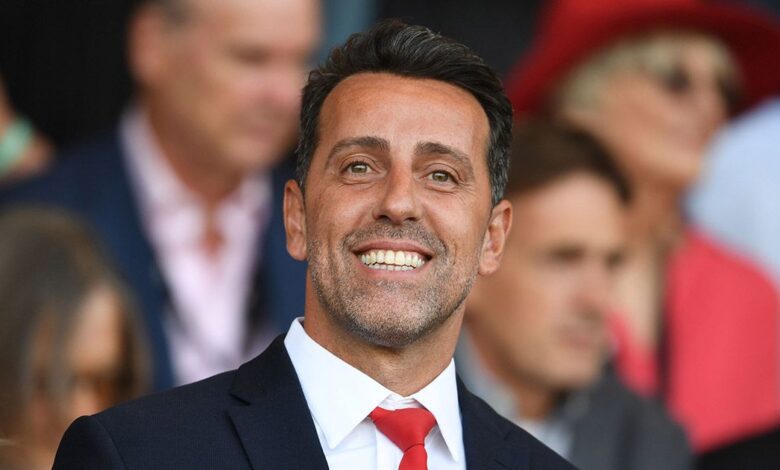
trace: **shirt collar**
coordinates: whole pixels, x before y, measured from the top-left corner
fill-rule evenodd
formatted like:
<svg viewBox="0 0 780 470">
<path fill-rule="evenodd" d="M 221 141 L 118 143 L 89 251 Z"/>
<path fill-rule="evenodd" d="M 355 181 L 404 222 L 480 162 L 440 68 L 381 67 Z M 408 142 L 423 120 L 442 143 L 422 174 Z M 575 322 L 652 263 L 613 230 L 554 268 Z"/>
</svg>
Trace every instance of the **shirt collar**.
<svg viewBox="0 0 780 470">
<path fill-rule="evenodd" d="M 460 452 L 462 439 L 462 426 L 458 399 L 456 375 L 454 361 L 451 359 L 447 367 L 428 385 L 411 396 L 432 413 L 436 419 L 437 424 L 449 451 L 455 461 L 459 462 L 462 457 Z"/>
<path fill-rule="evenodd" d="M 298 376 L 308 405 L 315 421 L 322 431 L 329 447 L 335 448 L 378 406 L 387 398 L 397 395 L 367 375 L 350 365 L 321 346 L 308 336 L 301 323 L 302 317 L 293 321 L 285 339 L 285 346 Z M 459 410 L 454 362 L 450 361 L 446 369 L 424 388 L 411 396 L 434 415 L 443 438 L 454 460 L 459 462 L 462 457 L 458 443 L 462 441 L 462 429 Z"/>
</svg>

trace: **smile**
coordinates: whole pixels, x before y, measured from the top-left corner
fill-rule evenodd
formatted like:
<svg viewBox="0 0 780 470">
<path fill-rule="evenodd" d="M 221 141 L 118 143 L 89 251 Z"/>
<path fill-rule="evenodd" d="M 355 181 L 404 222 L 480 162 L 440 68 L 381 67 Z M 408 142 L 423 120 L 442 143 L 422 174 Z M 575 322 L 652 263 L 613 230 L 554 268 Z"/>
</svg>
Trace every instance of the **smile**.
<svg viewBox="0 0 780 470">
<path fill-rule="evenodd" d="M 359 255 L 360 261 L 369 268 L 378 270 L 399 271 L 408 271 L 416 269 L 424 265 L 425 263 L 424 255 L 415 252 L 411 252 L 387 250 L 372 250 Z"/>
</svg>

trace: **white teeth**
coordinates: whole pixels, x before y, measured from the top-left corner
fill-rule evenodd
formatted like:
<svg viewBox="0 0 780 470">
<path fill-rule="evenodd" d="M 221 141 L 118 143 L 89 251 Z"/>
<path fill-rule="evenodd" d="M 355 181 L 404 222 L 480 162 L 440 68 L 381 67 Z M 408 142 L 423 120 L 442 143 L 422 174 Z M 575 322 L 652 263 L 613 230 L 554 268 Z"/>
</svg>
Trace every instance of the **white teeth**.
<svg viewBox="0 0 780 470">
<path fill-rule="evenodd" d="M 421 267 L 425 262 L 417 252 L 408 252 L 388 250 L 373 250 L 359 256 L 362 263 L 374 269 L 379 269 L 395 271 L 407 271 Z"/>
</svg>

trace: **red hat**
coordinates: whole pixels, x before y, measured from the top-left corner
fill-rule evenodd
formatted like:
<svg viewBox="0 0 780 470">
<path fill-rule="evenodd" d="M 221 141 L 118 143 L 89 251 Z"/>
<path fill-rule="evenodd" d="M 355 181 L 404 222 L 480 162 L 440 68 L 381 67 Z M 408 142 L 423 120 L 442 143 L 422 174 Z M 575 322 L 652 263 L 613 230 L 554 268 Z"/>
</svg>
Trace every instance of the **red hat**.
<svg viewBox="0 0 780 470">
<path fill-rule="evenodd" d="M 741 6 L 708 3 L 698 0 L 555 0 L 550 3 L 530 52 L 509 75 L 506 90 L 517 115 L 538 112 L 558 82 L 583 60 L 600 49 L 624 37 L 664 27 L 683 28 L 709 33 L 723 40 L 733 53 L 742 73 L 746 105 L 752 105 L 780 90 L 780 26 L 768 16 Z"/>
</svg>

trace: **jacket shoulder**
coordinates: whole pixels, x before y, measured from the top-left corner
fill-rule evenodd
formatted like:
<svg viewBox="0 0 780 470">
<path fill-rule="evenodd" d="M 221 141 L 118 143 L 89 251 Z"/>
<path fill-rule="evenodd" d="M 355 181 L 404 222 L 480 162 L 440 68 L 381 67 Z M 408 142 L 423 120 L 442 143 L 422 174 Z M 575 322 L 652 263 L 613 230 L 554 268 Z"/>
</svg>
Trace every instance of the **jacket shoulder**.
<svg viewBox="0 0 780 470">
<path fill-rule="evenodd" d="M 234 432 L 226 410 L 241 402 L 230 396 L 229 391 L 236 372 L 231 371 L 188 385 L 168 390 L 119 405 L 92 416 L 78 418 L 67 430 L 59 446 L 55 463 L 56 469 L 87 468 L 219 468 L 228 463 L 218 460 L 232 455 L 242 459 L 244 454 Z M 240 465 L 238 461 L 229 465 Z"/>
<path fill-rule="evenodd" d="M 574 461 L 586 467 L 598 465 L 602 468 L 615 468 L 635 470 L 659 468 L 680 470 L 690 468 L 692 461 L 691 453 L 686 435 L 682 427 L 673 420 L 659 402 L 637 395 L 627 387 L 609 370 L 590 395 L 588 410 L 575 428 L 574 443 Z"/>
</svg>

